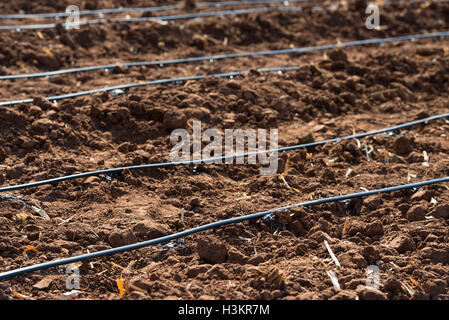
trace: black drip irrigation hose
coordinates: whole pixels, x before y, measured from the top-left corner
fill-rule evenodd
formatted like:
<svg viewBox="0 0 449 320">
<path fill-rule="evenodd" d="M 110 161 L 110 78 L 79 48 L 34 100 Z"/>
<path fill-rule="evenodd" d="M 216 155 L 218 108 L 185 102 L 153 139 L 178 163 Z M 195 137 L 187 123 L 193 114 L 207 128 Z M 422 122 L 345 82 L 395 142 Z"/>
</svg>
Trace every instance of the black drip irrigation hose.
<svg viewBox="0 0 449 320">
<path fill-rule="evenodd" d="M 207 79 L 208 77 L 223 78 L 232 77 L 249 74 L 252 70 L 243 70 L 234 72 L 213 74 L 207 75 L 202 75 L 185 77 L 154 80 L 145 82 L 141 82 L 102 88 L 79 92 L 73 93 L 54 96 L 46 97 L 47 100 L 52 101 L 57 101 L 63 99 L 71 98 L 103 92 L 118 90 L 127 89 L 134 87 L 139 87 L 143 86 L 163 84 L 174 83 L 180 83 L 188 81 Z M 284 67 L 265 68 L 257 69 L 258 72 L 278 72 L 298 70 L 299 68 L 296 66 L 288 66 Z M 16 100 L 12 101 L 0 102 L 0 106 L 9 106 L 17 104 L 25 103 L 29 103 L 33 102 L 33 99 L 24 99 L 22 100 Z"/>
<path fill-rule="evenodd" d="M 449 182 L 449 177 L 445 177 L 436 179 L 415 183 L 384 188 L 375 190 L 356 193 L 341 196 L 337 196 L 300 203 L 290 205 L 256 213 L 227 219 L 211 223 L 159 238 L 119 247 L 100 251 L 48 262 L 38 264 L 20 268 L 0 273 L 0 280 L 2 280 L 20 275 L 26 273 L 77 262 L 119 253 L 138 249 L 159 244 L 177 239 L 201 232 L 210 229 L 221 227 L 227 225 L 246 221 L 261 218 L 267 215 L 298 207 L 305 207 L 332 202 L 342 201 L 350 199 L 363 197 L 378 194 L 416 188 L 439 183 Z"/>
<path fill-rule="evenodd" d="M 81 16 L 86 15 L 97 15 L 121 13 L 130 13 L 135 12 L 139 13 L 163 11 L 175 9 L 183 9 L 184 6 L 180 4 L 175 4 L 173 5 L 169 5 L 153 7 L 135 8 L 114 8 L 108 9 L 86 10 L 82 10 L 77 13 Z M 198 7 L 222 7 L 242 5 L 250 6 L 250 5 L 273 4 L 283 4 L 288 5 L 289 3 L 308 2 L 312 0 L 243 0 L 239 1 L 229 1 L 207 2 L 198 2 L 194 5 Z M 41 13 L 19 14 L 4 14 L 0 15 L 0 19 L 22 19 L 45 18 L 59 18 L 71 16 L 74 13 L 66 12 L 61 12 L 57 13 Z"/>
<path fill-rule="evenodd" d="M 220 16 L 236 15 L 267 12 L 272 11 L 302 11 L 302 7 L 264 7 L 262 8 L 256 8 L 233 10 L 215 11 L 211 12 L 193 13 L 176 15 L 172 15 L 152 17 L 128 18 L 97 19 L 81 21 L 76 25 L 80 26 L 113 23 L 141 22 L 160 21 L 167 21 L 191 19 Z M 46 24 L 13 25 L 1 25 L 0 30 L 14 30 L 18 31 L 25 30 L 52 29 L 56 28 L 58 24 L 52 23 Z M 61 23 L 62 27 L 69 28 L 74 25 L 72 23 Z"/>
<path fill-rule="evenodd" d="M 288 151 L 302 148 L 313 147 L 327 144 L 328 143 L 338 143 L 344 140 L 348 140 L 361 138 L 402 129 L 440 119 L 449 118 L 449 113 L 448 113 L 438 115 L 405 123 L 395 126 L 353 135 L 325 140 L 309 143 L 268 150 L 251 152 L 241 154 L 218 157 L 205 159 L 175 162 L 157 163 L 109 169 L 87 172 L 66 176 L 46 180 L 11 186 L 4 187 L 0 188 L 0 192 L 4 192 L 30 188 L 76 179 L 85 178 L 92 176 L 96 176 L 104 174 L 110 174 L 122 172 L 124 170 L 135 170 L 185 165 L 192 165 L 204 163 L 210 163 L 217 160 L 222 160 L 245 157 L 252 155 L 266 153 L 274 153 Z"/>
<path fill-rule="evenodd" d="M 213 74 L 202 76 L 203 75 L 185 77 L 164 79 L 129 84 L 109 87 L 102 88 L 68 94 L 60 95 L 56 96 L 46 97 L 47 100 L 55 101 L 68 98 L 72 98 L 81 96 L 85 95 L 89 95 L 101 92 L 117 90 L 122 89 L 128 89 L 134 87 L 153 85 L 161 84 L 174 83 L 179 83 L 194 80 L 198 80 L 205 79 L 210 77 L 221 78 L 231 77 L 248 74 L 252 70 L 243 70 L 234 72 Z M 284 67 L 262 68 L 256 70 L 259 72 L 278 72 L 287 71 L 298 70 L 298 66 L 288 66 Z M 19 100 L 3 102 L 0 102 L 0 106 L 8 106 L 16 104 L 25 103 L 29 103 L 33 102 L 33 99 L 22 99 L 24 100 Z"/>
<path fill-rule="evenodd" d="M 285 49 L 265 51 L 224 54 L 210 56 L 194 57 L 166 60 L 122 63 L 102 65 L 74 68 L 45 72 L 24 74 L 12 75 L 4 75 L 0 76 L 0 80 L 8 80 L 29 78 L 46 77 L 70 73 L 74 73 L 107 69 L 112 69 L 120 66 L 127 67 L 150 66 L 157 66 L 162 67 L 166 65 L 197 62 L 208 61 L 237 58 L 267 56 L 285 54 L 301 54 L 316 51 L 357 46 L 363 45 L 380 44 L 401 41 L 411 41 L 419 39 L 441 37 L 449 37 L 449 32 L 435 32 L 433 33 L 428 33 L 377 39 L 370 39 L 347 42 L 340 44 L 335 44 Z"/>
</svg>

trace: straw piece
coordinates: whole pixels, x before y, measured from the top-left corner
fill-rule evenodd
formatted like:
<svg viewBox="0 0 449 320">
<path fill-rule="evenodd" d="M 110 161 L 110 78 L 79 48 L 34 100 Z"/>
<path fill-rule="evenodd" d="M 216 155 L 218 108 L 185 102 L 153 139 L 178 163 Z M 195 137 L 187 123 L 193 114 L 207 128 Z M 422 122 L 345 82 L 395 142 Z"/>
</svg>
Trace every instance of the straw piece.
<svg viewBox="0 0 449 320">
<path fill-rule="evenodd" d="M 336 265 L 337 267 L 341 267 L 341 266 L 338 260 L 331 249 L 327 241 L 325 239 L 324 241 L 326 248 L 328 251 L 332 259 Z"/>
<path fill-rule="evenodd" d="M 331 271 L 326 270 L 327 275 L 329 276 L 332 282 L 334 289 L 337 291 L 341 290 L 341 288 L 339 284 L 338 280 L 335 274 Z"/>
</svg>

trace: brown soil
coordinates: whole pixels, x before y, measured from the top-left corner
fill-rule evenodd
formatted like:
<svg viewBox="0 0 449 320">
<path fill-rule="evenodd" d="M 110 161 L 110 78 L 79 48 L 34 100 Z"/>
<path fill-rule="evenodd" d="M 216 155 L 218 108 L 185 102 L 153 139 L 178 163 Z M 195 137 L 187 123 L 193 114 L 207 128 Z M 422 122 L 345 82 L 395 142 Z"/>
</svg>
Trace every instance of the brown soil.
<svg viewBox="0 0 449 320">
<path fill-rule="evenodd" d="M 93 170 L 169 160 L 171 126 L 191 127 L 193 119 L 201 120 L 204 128 L 278 128 L 280 146 L 341 136 L 385 127 L 436 114 L 449 112 L 449 48 L 447 39 L 432 39 L 293 55 L 235 59 L 151 68 L 122 68 L 116 73 L 94 72 L 73 74 L 41 79 L 2 81 L 0 101 L 33 97 L 34 103 L 0 108 L 0 186 L 7 186 Z M 323 205 L 283 212 L 276 223 L 257 221 L 236 224 L 186 237 L 185 242 L 167 250 L 161 245 L 110 256 L 82 264 L 80 299 L 120 299 L 116 283 L 122 274 L 129 282 L 129 291 L 123 299 L 394 299 L 449 299 L 449 186 L 443 184 L 412 190 L 372 196 L 359 201 Z M 285 180 L 300 192 L 287 188 L 278 176 L 260 176 L 258 165 L 202 165 L 135 171 L 109 177 L 93 177 L 13 192 L 39 205 L 51 218 L 42 220 L 30 206 L 16 200 L 0 200 L 0 272 L 154 238 L 208 223 L 303 201 L 397 185 L 449 175 L 449 122 L 440 120 L 399 132 L 397 136 L 377 135 L 360 141 L 374 148 L 369 161 L 355 140 L 281 154 L 279 174 L 290 164 Z M 0 31 L 0 74 L 12 74 L 125 61 L 164 59 L 232 52 L 265 50 L 448 30 L 449 4 L 413 5 L 408 4 L 392 5 L 381 13 L 382 31 L 366 30 L 363 2 L 350 0 L 348 8 L 333 12 L 279 12 L 176 21 L 163 25 L 155 23 L 107 24 L 68 31 L 43 30 L 39 36 L 36 31 Z M 51 103 L 39 97 L 138 81 L 287 65 L 299 65 L 299 72 L 251 74 L 231 79 L 212 79 L 131 89 L 127 95 L 99 94 Z M 13 290 L 34 299 L 56 299 L 66 292 L 64 275 L 54 268 L 0 281 L 0 299 L 14 299 Z M 31 12 L 64 11 L 66 2 L 38 0 L 2 3 L 1 12 L 13 13 L 21 9 Z M 124 6 L 135 7 L 161 4 L 167 1 L 83 1 L 86 9 Z M 365 289 L 366 267 L 379 263 L 381 290 Z M 325 270 L 333 270 L 343 290 L 336 293 Z M 324 245 L 326 239 L 342 266 L 337 269 Z M 335 158 L 335 165 L 327 166 L 323 160 Z M 33 246 L 37 251 L 24 252 L 24 246 Z M 429 156 L 428 166 L 424 165 L 424 150 Z M 117 268 L 131 265 L 131 272 Z M 172 15 L 186 11 L 167 11 Z"/>
</svg>

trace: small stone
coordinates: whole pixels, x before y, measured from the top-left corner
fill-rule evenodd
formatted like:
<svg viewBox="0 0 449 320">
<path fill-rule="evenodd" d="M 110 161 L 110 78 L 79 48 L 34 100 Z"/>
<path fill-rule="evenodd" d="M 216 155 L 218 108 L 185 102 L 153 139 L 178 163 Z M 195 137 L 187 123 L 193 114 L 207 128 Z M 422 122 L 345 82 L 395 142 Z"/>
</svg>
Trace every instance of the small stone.
<svg viewBox="0 0 449 320">
<path fill-rule="evenodd" d="M 118 247 L 135 243 L 138 241 L 136 237 L 131 230 L 127 230 L 123 232 L 113 232 L 113 233 L 109 235 L 108 240 L 109 244 L 113 247 Z"/>
<path fill-rule="evenodd" d="M 408 251 L 412 251 L 416 250 L 416 246 L 413 240 L 413 239 L 408 236 L 402 235 L 400 235 L 393 239 L 393 240 L 389 242 L 387 246 L 394 249 L 399 253 L 404 253 Z"/>
<path fill-rule="evenodd" d="M 352 250 L 343 253 L 338 256 L 338 259 L 341 265 L 348 268 L 355 268 L 353 269 L 365 268 L 367 267 L 367 263 L 364 257 L 358 253 Z"/>
<path fill-rule="evenodd" d="M 438 279 L 432 279 L 434 280 L 430 280 L 426 281 L 423 285 L 423 288 L 427 294 L 428 293 L 432 298 L 436 298 L 437 295 L 446 293 L 446 285 L 444 280 Z"/>
<path fill-rule="evenodd" d="M 225 261 L 228 255 L 228 250 L 225 244 L 220 241 L 214 237 L 206 237 L 198 239 L 197 250 L 200 258 L 210 263 L 221 263 Z"/>
<path fill-rule="evenodd" d="M 50 286 L 53 281 L 53 277 L 46 276 L 48 277 L 45 277 L 34 285 L 33 288 L 39 290 L 45 290 L 49 289 Z"/>
<path fill-rule="evenodd" d="M 371 196 L 365 199 L 364 202 L 365 207 L 369 209 L 370 210 L 377 210 L 382 203 L 382 201 L 380 197 L 376 195 L 372 196 Z"/>
<path fill-rule="evenodd" d="M 423 247 L 425 248 L 421 249 L 421 254 L 423 259 L 429 259 L 433 264 L 440 263 L 446 264 L 449 263 L 449 248 L 443 248 Z"/>
<path fill-rule="evenodd" d="M 92 177 L 88 177 L 84 182 L 84 184 L 89 185 L 97 185 L 101 183 L 101 179 L 99 177 L 95 176 L 90 176 Z"/>
<path fill-rule="evenodd" d="M 125 142 L 121 144 L 120 144 L 118 148 L 117 149 L 118 151 L 122 153 L 126 153 L 130 152 L 132 148 L 130 143 L 129 142 Z"/>
<path fill-rule="evenodd" d="M 209 270 L 210 266 L 211 265 L 195 265 L 188 268 L 186 274 L 188 278 L 194 278 L 198 276 L 199 274 L 203 274 L 207 272 Z"/>
<path fill-rule="evenodd" d="M 16 165 L 16 166 L 6 168 L 5 170 L 5 174 L 7 179 L 16 179 L 21 177 L 24 173 L 24 166 L 20 165 Z"/>
<path fill-rule="evenodd" d="M 241 252 L 237 249 L 233 247 L 228 251 L 228 261 L 231 263 L 245 264 L 248 261 L 248 257 Z"/>
<path fill-rule="evenodd" d="M 259 254 L 253 257 L 248 260 L 248 264 L 255 265 L 259 265 L 261 263 L 265 262 L 266 258 L 265 255 L 261 254 Z"/>
<path fill-rule="evenodd" d="M 399 155 L 404 155 L 409 154 L 412 150 L 412 143 L 413 143 L 412 139 L 402 136 L 395 140 L 392 147 L 395 153 Z"/>
<path fill-rule="evenodd" d="M 35 97 L 33 100 L 33 105 L 35 105 L 39 107 L 44 110 L 45 110 L 49 109 L 53 107 L 53 104 L 44 97 Z"/>
<path fill-rule="evenodd" d="M 310 132 L 309 134 L 301 136 L 300 138 L 299 136 L 297 143 L 300 144 L 305 144 L 314 142 L 314 138 L 312 134 Z"/>
<path fill-rule="evenodd" d="M 215 265 L 206 272 L 206 276 L 209 278 L 213 278 L 221 280 L 225 280 L 229 279 L 228 271 L 221 265 Z"/>
<path fill-rule="evenodd" d="M 306 229 L 302 223 L 300 221 L 296 220 L 294 221 L 293 221 L 287 225 L 287 229 L 293 232 L 298 236 L 302 235 L 306 233 Z"/>
<path fill-rule="evenodd" d="M 362 255 L 368 263 L 369 264 L 373 264 L 378 260 L 380 259 L 380 255 L 379 251 L 372 246 L 367 246 L 369 247 L 364 247 L 362 250 Z"/>
<path fill-rule="evenodd" d="M 335 242 L 335 239 L 330 236 L 326 233 L 320 230 L 319 230 L 308 236 L 309 239 L 314 240 L 319 243 L 323 243 L 324 241 L 325 240 L 329 242 L 330 243 Z"/>
<path fill-rule="evenodd" d="M 135 287 L 141 289 L 145 291 L 150 292 L 151 290 L 152 283 L 148 281 L 140 279 L 136 279 L 136 280 L 131 281 L 131 287 Z"/>
<path fill-rule="evenodd" d="M 413 194 L 410 199 L 414 201 L 419 201 L 423 200 L 430 201 L 433 195 L 433 191 L 429 190 L 420 190 Z"/>
<path fill-rule="evenodd" d="M 386 300 L 388 299 L 387 295 L 379 290 L 373 288 L 369 288 L 365 286 L 361 285 L 363 286 L 358 286 L 356 290 L 361 301 L 362 300 Z"/>
<path fill-rule="evenodd" d="M 144 293 L 140 291 L 131 291 L 129 295 L 129 298 L 132 300 L 148 300 L 149 297 Z"/>
<path fill-rule="evenodd" d="M 366 234 L 371 237 L 373 236 L 382 235 L 384 234 L 383 225 L 381 221 L 375 221 L 366 225 Z"/>
<path fill-rule="evenodd" d="M 415 205 L 408 210 L 406 214 L 408 220 L 411 221 L 417 221 L 425 219 L 426 211 L 422 206 L 416 205 Z"/>
<path fill-rule="evenodd" d="M 435 217 L 436 218 L 441 218 L 448 219 L 449 217 L 449 204 L 444 204 L 446 205 L 440 205 L 435 208 L 432 212 L 431 215 Z"/>
<path fill-rule="evenodd" d="M 164 115 L 163 123 L 166 128 L 169 129 L 174 129 L 183 128 L 187 125 L 187 120 L 186 116 L 183 112 L 176 110 L 168 110 Z"/>
<path fill-rule="evenodd" d="M 207 46 L 208 45 L 207 36 L 203 36 L 196 34 L 192 37 L 192 45 L 194 46 L 200 50 L 204 50 Z"/>
<path fill-rule="evenodd" d="M 28 111 L 30 115 L 37 116 L 35 115 L 40 115 L 42 113 L 42 109 L 38 106 L 33 105 L 33 106 L 30 107 Z"/>
<path fill-rule="evenodd" d="M 386 280 L 383 286 L 383 289 L 392 293 L 394 293 L 396 294 L 402 291 L 402 286 L 399 280 L 395 279 L 397 278 L 393 276 L 389 276 Z"/>
<path fill-rule="evenodd" d="M 339 49 L 336 49 L 329 51 L 327 54 L 329 58 L 333 61 L 341 61 L 345 62 L 348 60 L 347 55 L 343 50 Z"/>
<path fill-rule="evenodd" d="M 392 86 L 397 89 L 397 92 L 400 98 L 405 102 L 416 102 L 417 100 L 417 98 L 415 94 L 409 89 L 405 86 L 399 83 L 394 83 Z"/>
<path fill-rule="evenodd" d="M 133 226 L 132 230 L 136 237 L 140 238 L 149 239 L 159 238 L 160 237 L 165 236 L 171 233 L 171 231 L 168 225 L 155 222 L 151 220 L 145 220 L 141 222 L 140 222 Z"/>
<path fill-rule="evenodd" d="M 199 198 L 195 197 L 196 198 L 193 198 L 190 202 L 191 207 L 197 207 L 201 205 L 201 200 Z"/>
<path fill-rule="evenodd" d="M 196 107 L 191 107 L 184 109 L 184 110 L 186 117 L 191 118 L 195 118 L 199 120 L 204 121 L 208 120 L 211 116 L 211 113 L 207 108 L 195 106 Z"/>
<path fill-rule="evenodd" d="M 335 295 L 328 299 L 331 300 L 356 300 L 357 294 L 355 291 L 351 290 L 339 290 Z"/>
</svg>

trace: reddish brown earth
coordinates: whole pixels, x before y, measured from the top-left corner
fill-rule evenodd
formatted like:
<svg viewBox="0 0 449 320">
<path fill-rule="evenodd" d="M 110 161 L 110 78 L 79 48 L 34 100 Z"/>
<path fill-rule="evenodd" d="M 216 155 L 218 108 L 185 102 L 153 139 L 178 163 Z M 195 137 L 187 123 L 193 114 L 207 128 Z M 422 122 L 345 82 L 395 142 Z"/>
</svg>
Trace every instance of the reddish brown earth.
<svg viewBox="0 0 449 320">
<path fill-rule="evenodd" d="M 201 120 L 204 128 L 278 128 L 281 146 L 341 136 L 389 126 L 449 111 L 449 47 L 447 39 L 432 39 L 292 55 L 237 59 L 149 68 L 123 68 L 116 74 L 93 72 L 58 76 L 51 79 L 1 81 L 0 101 L 34 97 L 35 103 L 0 108 L 0 186 L 7 186 L 93 170 L 169 160 L 171 126 L 175 123 L 191 130 L 192 120 Z M 96 259 L 81 265 L 81 299 L 120 299 L 116 282 L 123 275 L 130 287 L 123 299 L 449 299 L 449 185 L 441 184 L 423 188 L 367 197 L 350 205 L 335 203 L 282 212 L 277 224 L 268 225 L 260 220 L 236 224 L 186 237 L 185 243 L 166 251 L 161 245 Z M 401 131 L 397 136 L 379 135 L 359 140 L 374 148 L 369 161 L 355 140 L 280 154 L 279 175 L 260 176 L 258 165 L 201 165 L 195 170 L 188 166 L 127 172 L 107 179 L 96 177 L 12 192 L 40 206 L 51 219 L 44 220 L 22 201 L 0 200 L 0 271 L 8 270 L 159 237 L 215 221 L 319 198 L 431 179 L 449 175 L 449 121 L 440 120 Z M 334 12 L 279 12 L 176 21 L 163 25 L 155 23 L 109 24 L 68 31 L 59 30 L 33 31 L 0 31 L 0 73 L 13 74 L 108 63 L 198 56 L 229 52 L 256 51 L 448 30 L 449 4 L 391 5 L 381 11 L 382 31 L 370 31 L 365 28 L 365 5 L 348 0 L 349 5 Z M 254 73 L 232 79 L 212 79 L 131 89 L 127 95 L 113 96 L 105 93 L 60 101 L 55 105 L 38 97 L 146 80 L 289 65 L 299 66 L 301 70 L 281 73 Z M 56 267 L 0 281 L 0 299 L 16 299 L 13 291 L 33 299 L 58 299 L 65 291 L 65 278 Z M 65 1 L 3 1 L 1 13 L 61 11 L 65 9 Z M 82 9 L 158 5 L 166 1 L 84 1 Z M 380 290 L 365 289 L 366 266 L 378 263 L 380 271 Z M 333 270 L 343 290 L 335 292 L 327 272 Z M 336 268 L 323 242 L 327 240 L 342 267 Z M 299 192 L 287 188 L 279 177 L 290 159 L 285 181 Z M 323 159 L 335 159 L 335 165 L 327 167 Z M 424 165 L 424 150 L 429 156 L 428 166 Z M 23 253 L 26 245 L 37 249 Z M 1 21 L 9 25 L 20 21 Z M 345 209 L 354 209 L 348 216 Z"/>
</svg>

